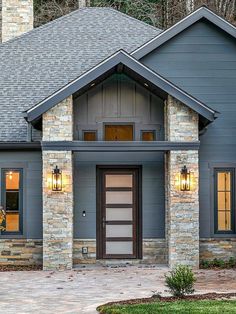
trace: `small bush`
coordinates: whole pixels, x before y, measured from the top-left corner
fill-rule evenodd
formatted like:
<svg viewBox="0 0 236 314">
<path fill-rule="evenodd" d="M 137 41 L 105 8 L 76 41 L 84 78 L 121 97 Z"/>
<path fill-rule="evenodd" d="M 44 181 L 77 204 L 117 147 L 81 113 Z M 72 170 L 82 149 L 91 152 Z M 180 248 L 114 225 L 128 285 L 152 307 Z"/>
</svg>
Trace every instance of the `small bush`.
<svg viewBox="0 0 236 314">
<path fill-rule="evenodd" d="M 215 258 L 214 260 L 202 260 L 200 264 L 200 268 L 206 269 L 215 268 L 222 268 L 220 269 L 228 268 L 232 268 L 236 267 L 236 259 L 234 257 L 230 257 L 229 260 L 224 260 Z"/>
<path fill-rule="evenodd" d="M 170 275 L 166 275 L 165 277 L 165 281 L 168 288 L 169 288 L 172 295 L 178 297 L 182 297 L 187 294 L 192 294 L 194 291 L 194 284 L 196 280 L 196 279 L 192 270 L 190 267 L 183 265 L 178 265 L 174 270 L 170 272 Z"/>
<path fill-rule="evenodd" d="M 201 268 L 206 269 L 211 267 L 211 262 L 207 260 L 202 260 L 200 266 Z"/>
<path fill-rule="evenodd" d="M 229 261 L 228 262 L 229 267 L 232 268 L 236 266 L 236 259 L 234 257 L 230 257 Z"/>
</svg>

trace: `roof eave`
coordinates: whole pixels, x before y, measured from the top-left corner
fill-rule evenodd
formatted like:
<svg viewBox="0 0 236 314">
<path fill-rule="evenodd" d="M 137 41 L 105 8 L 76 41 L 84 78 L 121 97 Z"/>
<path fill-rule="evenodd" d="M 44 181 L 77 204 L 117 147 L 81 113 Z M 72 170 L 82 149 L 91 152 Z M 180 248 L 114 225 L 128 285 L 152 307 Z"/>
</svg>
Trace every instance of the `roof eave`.
<svg viewBox="0 0 236 314">
<path fill-rule="evenodd" d="M 122 50 L 120 50 L 75 80 L 32 108 L 25 112 L 28 122 L 31 122 L 37 119 L 45 112 L 77 91 L 92 83 L 96 78 L 100 77 L 105 73 L 106 73 L 119 64 L 122 64 L 136 73 L 145 78 L 146 81 L 156 86 L 167 94 L 169 94 L 185 104 L 211 122 L 215 119 L 216 112 L 185 92 L 169 81 L 157 73 L 153 71 Z"/>
<path fill-rule="evenodd" d="M 166 42 L 186 29 L 193 24 L 200 20 L 204 18 L 220 28 L 235 38 L 236 38 L 236 27 L 224 19 L 219 16 L 209 9 L 204 6 L 199 8 L 186 17 L 158 35 L 131 53 L 131 55 L 138 59 L 140 59 Z"/>
</svg>

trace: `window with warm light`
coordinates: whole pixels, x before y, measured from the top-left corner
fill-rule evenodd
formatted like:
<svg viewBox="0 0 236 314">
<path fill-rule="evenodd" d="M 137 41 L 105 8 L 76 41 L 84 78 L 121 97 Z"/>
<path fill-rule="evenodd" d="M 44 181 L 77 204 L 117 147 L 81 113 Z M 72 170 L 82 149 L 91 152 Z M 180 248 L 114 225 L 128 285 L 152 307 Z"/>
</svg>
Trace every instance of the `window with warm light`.
<svg viewBox="0 0 236 314">
<path fill-rule="evenodd" d="M 141 140 L 144 141 L 155 141 L 156 139 L 156 135 L 154 130 L 148 131 L 150 130 L 145 130 L 141 131 Z"/>
<path fill-rule="evenodd" d="M 97 132 L 95 131 L 83 131 L 83 140 L 86 141 L 96 141 L 97 139 Z"/>
<path fill-rule="evenodd" d="M 22 231 L 22 173 L 22 169 L 3 169 L 2 172 L 2 208 L 5 215 L 5 219 L 2 223 L 3 227 L 4 227 L 1 232 L 4 233 L 21 233 Z"/>
<path fill-rule="evenodd" d="M 133 125 L 128 125 L 124 124 L 118 125 L 105 125 L 105 141 L 133 141 L 134 137 L 134 134 Z"/>
<path fill-rule="evenodd" d="M 215 172 L 215 211 L 216 231 L 225 233 L 234 232 L 234 169 L 216 169 Z"/>
</svg>

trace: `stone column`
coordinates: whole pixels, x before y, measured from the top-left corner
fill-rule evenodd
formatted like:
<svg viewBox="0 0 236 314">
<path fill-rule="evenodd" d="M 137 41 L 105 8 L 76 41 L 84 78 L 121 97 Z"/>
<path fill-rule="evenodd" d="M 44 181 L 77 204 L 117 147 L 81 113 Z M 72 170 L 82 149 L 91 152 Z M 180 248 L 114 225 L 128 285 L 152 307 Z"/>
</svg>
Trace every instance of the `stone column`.
<svg viewBox="0 0 236 314">
<path fill-rule="evenodd" d="M 73 163 L 71 151 L 42 151 L 43 165 L 43 264 L 44 270 L 55 269 L 72 269 L 73 231 Z M 69 141 L 73 140 L 73 100 L 71 96 L 51 109 L 43 115 L 43 141 Z M 51 174 L 56 165 L 62 170 L 62 192 L 53 192 L 51 189 Z"/>
<path fill-rule="evenodd" d="M 0 4 L 1 6 L 0 10 L 1 16 L 0 21 L 1 19 L 1 33 L 0 37 L 2 42 L 8 41 L 9 40 L 20 35 L 33 29 L 33 21 L 34 17 L 33 10 L 33 0 L 0 0 Z"/>
<path fill-rule="evenodd" d="M 169 266 L 172 268 L 179 264 L 184 264 L 197 268 L 199 264 L 199 199 L 198 180 L 199 176 L 198 153 L 197 149 L 187 151 L 170 151 L 166 157 L 166 195 L 167 199 L 166 220 L 166 228 L 168 244 L 169 258 Z M 169 95 L 166 105 L 166 139 L 170 141 L 185 142 L 198 141 L 198 114 L 193 111 Z M 180 191 L 178 184 L 178 177 L 181 170 L 184 165 L 191 171 L 191 191 Z"/>
</svg>

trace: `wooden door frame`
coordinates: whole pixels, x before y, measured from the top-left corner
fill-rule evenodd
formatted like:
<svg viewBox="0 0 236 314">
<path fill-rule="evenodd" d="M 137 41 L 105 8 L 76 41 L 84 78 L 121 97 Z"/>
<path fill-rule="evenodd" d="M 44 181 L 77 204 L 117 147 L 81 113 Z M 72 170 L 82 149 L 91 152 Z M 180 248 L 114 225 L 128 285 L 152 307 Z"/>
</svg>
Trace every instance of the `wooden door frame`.
<svg viewBox="0 0 236 314">
<path fill-rule="evenodd" d="M 137 177 L 134 183 L 137 185 L 136 190 L 138 194 L 136 198 L 137 199 L 136 222 L 136 246 L 133 250 L 137 253 L 135 257 L 127 257 L 127 259 L 142 259 L 142 166 L 132 165 L 98 165 L 96 168 L 96 259 L 104 259 L 103 254 L 103 237 L 102 230 L 103 232 L 102 223 L 102 210 L 101 212 L 102 193 L 105 191 L 102 191 L 103 183 L 103 177 L 102 175 L 105 170 L 109 171 L 120 170 L 120 171 L 125 170 L 131 170 L 137 171 Z M 126 259 L 125 255 L 120 256 L 116 255 L 115 259 Z"/>
</svg>

